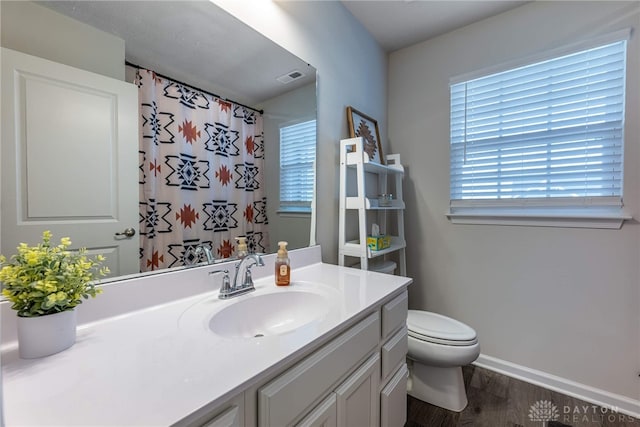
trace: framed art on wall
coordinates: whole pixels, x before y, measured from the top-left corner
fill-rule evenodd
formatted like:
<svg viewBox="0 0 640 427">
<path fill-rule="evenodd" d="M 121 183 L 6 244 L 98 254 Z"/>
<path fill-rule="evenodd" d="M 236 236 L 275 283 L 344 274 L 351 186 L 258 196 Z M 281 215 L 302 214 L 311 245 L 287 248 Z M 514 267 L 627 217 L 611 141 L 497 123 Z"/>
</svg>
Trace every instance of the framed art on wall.
<svg viewBox="0 0 640 427">
<path fill-rule="evenodd" d="M 362 137 L 364 141 L 364 151 L 369 155 L 369 161 L 382 164 L 385 164 L 379 133 L 378 125 L 376 120 L 361 112 L 349 106 L 347 108 L 347 115 L 349 130 L 349 134 L 350 138 L 358 137 Z"/>
</svg>

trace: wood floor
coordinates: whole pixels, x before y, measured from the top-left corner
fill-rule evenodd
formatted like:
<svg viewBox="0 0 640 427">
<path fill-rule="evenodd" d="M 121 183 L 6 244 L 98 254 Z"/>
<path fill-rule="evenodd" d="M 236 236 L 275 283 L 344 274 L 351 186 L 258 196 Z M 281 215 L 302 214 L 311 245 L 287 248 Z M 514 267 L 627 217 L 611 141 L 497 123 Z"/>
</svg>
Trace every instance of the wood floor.
<svg viewBox="0 0 640 427">
<path fill-rule="evenodd" d="M 481 368 L 471 365 L 462 368 L 464 376 L 469 404 L 462 412 L 458 413 L 439 408 L 408 396 L 406 427 L 544 427 L 640 427 L 640 420 L 555 392 Z"/>
</svg>

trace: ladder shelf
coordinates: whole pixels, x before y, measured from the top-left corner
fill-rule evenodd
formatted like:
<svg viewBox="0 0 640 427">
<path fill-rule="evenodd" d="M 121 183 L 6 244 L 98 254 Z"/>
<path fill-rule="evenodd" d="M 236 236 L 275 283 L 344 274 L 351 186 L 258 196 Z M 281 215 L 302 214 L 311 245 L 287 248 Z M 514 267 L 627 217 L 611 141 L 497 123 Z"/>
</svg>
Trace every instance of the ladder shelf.
<svg viewBox="0 0 640 427">
<path fill-rule="evenodd" d="M 373 267 L 369 260 L 378 259 L 386 259 L 388 254 L 398 259 L 399 275 L 406 275 L 406 241 L 404 235 L 404 212 L 405 206 L 402 193 L 402 181 L 404 177 L 404 168 L 401 163 L 399 153 L 385 156 L 386 164 L 381 164 L 371 161 L 368 154 L 364 151 L 364 142 L 362 137 L 340 140 L 340 184 L 339 207 L 339 265 L 353 265 L 356 261 L 347 258 L 357 258 L 362 269 Z M 390 235 L 391 243 L 389 247 L 379 250 L 373 250 L 367 246 L 367 238 L 373 223 L 379 224 L 384 230 L 392 228 L 394 235 Z M 394 193 L 391 200 L 380 201 L 379 195 L 388 194 L 389 185 L 393 186 Z M 352 212 L 350 219 L 357 215 L 357 226 L 347 220 L 348 212 Z M 357 227 L 357 236 L 354 235 Z"/>
</svg>

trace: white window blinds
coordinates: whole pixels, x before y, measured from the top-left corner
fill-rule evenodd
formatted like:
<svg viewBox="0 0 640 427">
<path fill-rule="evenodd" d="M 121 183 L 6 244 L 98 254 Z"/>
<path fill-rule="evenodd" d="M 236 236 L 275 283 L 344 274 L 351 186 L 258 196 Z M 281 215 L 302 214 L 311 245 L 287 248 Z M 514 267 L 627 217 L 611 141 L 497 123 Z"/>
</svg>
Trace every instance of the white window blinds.
<svg viewBox="0 0 640 427">
<path fill-rule="evenodd" d="M 499 206 L 505 204 L 512 206 L 537 201 L 560 202 L 565 205 L 600 204 L 621 204 L 622 192 L 623 146 L 626 40 L 616 42 L 522 67 L 451 85 L 450 194 L 452 206 L 465 206 L 480 201 Z"/>
<path fill-rule="evenodd" d="M 305 211 L 310 209 L 314 193 L 314 181 L 315 177 L 314 168 L 316 149 L 316 120 L 312 120 L 280 128 L 280 210 Z"/>
</svg>

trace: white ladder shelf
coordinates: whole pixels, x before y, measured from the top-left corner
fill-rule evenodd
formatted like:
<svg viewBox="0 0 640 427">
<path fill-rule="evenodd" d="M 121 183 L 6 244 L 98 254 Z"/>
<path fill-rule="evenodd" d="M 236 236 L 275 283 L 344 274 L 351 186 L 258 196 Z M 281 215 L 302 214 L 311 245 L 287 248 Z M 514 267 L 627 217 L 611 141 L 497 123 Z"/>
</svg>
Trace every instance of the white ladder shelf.
<svg viewBox="0 0 640 427">
<path fill-rule="evenodd" d="M 359 258 L 361 269 L 373 269 L 370 261 L 397 252 L 399 274 L 406 276 L 406 243 L 404 235 L 404 205 L 402 189 L 402 182 L 404 175 L 404 169 L 400 162 L 400 154 L 387 155 L 385 165 L 370 161 L 368 155 L 364 150 L 364 142 L 362 137 L 340 140 L 340 183 L 339 206 L 339 265 L 344 266 L 348 257 Z M 391 246 L 381 250 L 372 250 L 367 245 L 367 236 L 373 221 L 386 229 L 390 226 L 395 228 L 396 235 L 391 236 Z M 348 241 L 347 212 L 351 210 L 357 211 L 358 234 L 356 239 Z M 394 186 L 394 197 L 388 205 L 380 206 L 378 194 L 388 194 L 388 185 L 390 181 Z M 368 212 L 372 212 L 376 219 L 368 221 Z M 371 185 L 372 180 L 377 183 Z M 391 218 L 389 222 L 387 212 Z M 355 171 L 355 177 L 351 171 Z"/>
</svg>

